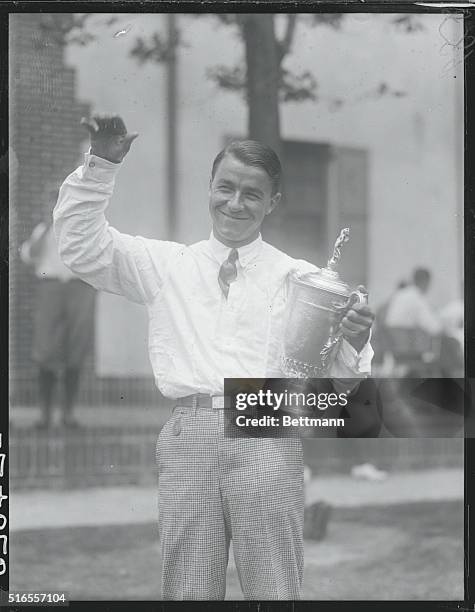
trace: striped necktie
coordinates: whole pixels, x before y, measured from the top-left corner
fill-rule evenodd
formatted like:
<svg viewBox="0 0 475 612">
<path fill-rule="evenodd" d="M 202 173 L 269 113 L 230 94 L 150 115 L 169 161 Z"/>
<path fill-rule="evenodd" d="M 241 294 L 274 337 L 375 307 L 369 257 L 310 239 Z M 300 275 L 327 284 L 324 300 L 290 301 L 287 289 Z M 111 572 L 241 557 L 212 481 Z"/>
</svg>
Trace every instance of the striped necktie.
<svg viewBox="0 0 475 612">
<path fill-rule="evenodd" d="M 223 263 L 220 268 L 218 276 L 218 282 L 225 297 L 227 299 L 228 296 L 230 283 L 236 280 L 237 276 L 237 271 L 236 262 L 238 259 L 238 251 L 235 249 L 231 249 L 228 257 Z"/>
</svg>

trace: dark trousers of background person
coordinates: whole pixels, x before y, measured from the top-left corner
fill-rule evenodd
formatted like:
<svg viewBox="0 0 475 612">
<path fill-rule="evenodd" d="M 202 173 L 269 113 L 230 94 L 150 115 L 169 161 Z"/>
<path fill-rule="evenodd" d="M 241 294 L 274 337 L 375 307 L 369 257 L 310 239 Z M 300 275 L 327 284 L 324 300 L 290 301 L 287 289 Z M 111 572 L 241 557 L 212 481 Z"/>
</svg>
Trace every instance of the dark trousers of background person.
<svg viewBox="0 0 475 612">
<path fill-rule="evenodd" d="M 41 279 L 38 284 L 36 308 L 34 324 L 33 358 L 38 365 L 39 400 L 42 417 L 39 425 L 48 427 L 51 423 L 53 395 L 59 375 L 62 374 L 63 388 L 62 405 L 62 421 L 65 426 L 74 424 L 72 414 L 78 392 L 81 369 L 87 354 L 92 350 L 94 329 L 95 289 L 78 279 L 73 279 L 65 282 L 55 279 Z"/>
</svg>

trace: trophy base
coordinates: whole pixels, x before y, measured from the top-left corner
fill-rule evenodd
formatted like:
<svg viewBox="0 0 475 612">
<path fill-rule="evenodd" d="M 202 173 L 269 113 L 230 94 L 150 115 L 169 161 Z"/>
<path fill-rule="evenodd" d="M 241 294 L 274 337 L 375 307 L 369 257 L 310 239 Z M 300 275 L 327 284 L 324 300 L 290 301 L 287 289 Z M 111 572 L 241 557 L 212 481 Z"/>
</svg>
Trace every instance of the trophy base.
<svg viewBox="0 0 475 612">
<path fill-rule="evenodd" d="M 282 357 L 282 366 L 285 376 L 291 378 L 319 378 L 324 377 L 330 364 L 325 364 L 325 366 L 306 363 L 289 357 Z"/>
</svg>

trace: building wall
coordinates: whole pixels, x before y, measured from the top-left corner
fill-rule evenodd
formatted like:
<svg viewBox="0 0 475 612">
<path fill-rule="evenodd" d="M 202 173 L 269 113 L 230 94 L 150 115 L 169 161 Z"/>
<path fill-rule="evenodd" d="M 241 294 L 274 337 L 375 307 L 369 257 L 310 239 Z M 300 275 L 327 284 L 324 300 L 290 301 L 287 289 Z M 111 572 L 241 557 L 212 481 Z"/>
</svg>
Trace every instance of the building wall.
<svg viewBox="0 0 475 612">
<path fill-rule="evenodd" d="M 58 185 L 77 163 L 84 134 L 77 122 L 77 117 L 88 112 L 88 106 L 77 102 L 75 87 L 75 70 L 64 62 L 64 49 L 43 36 L 39 23 L 40 14 L 11 15 L 10 26 L 10 211 L 10 356 L 11 394 L 14 402 L 33 402 L 36 396 L 35 369 L 31 359 L 32 319 L 37 281 L 32 272 L 19 260 L 19 247 L 29 237 L 33 228 L 51 211 L 53 203 L 47 200 L 48 190 Z M 89 374 L 93 371 L 91 354 Z"/>
<path fill-rule="evenodd" d="M 282 132 L 284 138 L 366 149 L 369 159 L 368 243 L 369 291 L 374 305 L 384 300 L 400 279 L 408 276 L 415 265 L 429 266 L 435 276 L 430 298 L 439 306 L 458 296 L 462 272 L 462 245 L 460 240 L 462 221 L 461 161 L 463 154 L 462 68 L 450 68 L 455 48 L 445 44 L 441 32 L 452 42 L 460 38 L 462 24 L 442 15 L 424 16 L 424 31 L 410 34 L 396 31 L 384 15 L 349 14 L 341 31 L 300 25 L 288 64 L 299 71 L 311 69 L 318 77 L 318 102 L 282 105 Z M 120 15 L 119 23 L 107 28 L 93 45 L 68 49 L 68 62 L 76 67 L 79 96 L 91 101 L 94 109 L 120 110 L 130 128 L 141 133 L 121 171 L 109 218 L 122 231 L 167 239 L 165 167 L 166 156 L 165 75 L 163 66 L 148 64 L 140 66 L 128 55 L 134 39 L 158 30 L 164 33 L 164 15 L 137 15 Z M 178 16 L 185 45 L 179 50 L 178 102 L 178 240 L 189 243 L 204 238 L 210 231 L 207 207 L 209 172 L 213 158 L 228 134 L 246 134 L 246 107 L 240 96 L 219 90 L 207 77 L 207 68 L 217 64 L 231 65 L 242 56 L 242 44 L 235 31 L 220 25 L 214 17 Z M 146 325 L 145 312 L 115 297 L 102 296 L 99 314 L 103 338 L 97 349 L 98 369 L 102 374 L 127 375 L 133 353 L 135 368 L 150 374 L 144 347 Z M 127 352 L 110 354 L 108 340 L 133 319 L 139 332 L 129 339 Z M 373 92 L 382 81 L 406 95 L 377 97 Z M 331 106 L 336 97 L 345 101 L 337 111 Z M 122 28 L 127 34 L 118 37 L 113 34 Z"/>
<path fill-rule="evenodd" d="M 387 15 L 352 15 L 342 33 L 321 29 L 315 44 L 315 30 L 302 31 L 295 50 L 295 67 L 314 65 L 318 71 L 322 101 L 319 105 L 285 106 L 283 113 L 284 130 L 290 129 L 294 137 L 328 140 L 336 144 L 357 146 L 368 150 L 371 159 L 369 216 L 370 236 L 370 292 L 376 304 L 385 298 L 400 278 L 406 276 L 415 265 L 425 265 L 433 271 L 434 281 L 431 296 L 434 303 L 443 303 L 458 295 L 462 271 L 461 246 L 458 232 L 462 226 L 463 202 L 456 182 L 461 183 L 461 153 L 463 149 L 463 76 L 460 65 L 453 69 L 451 60 L 458 59 L 453 47 L 443 42 L 461 40 L 461 23 L 440 15 L 424 16 L 424 31 L 412 34 L 397 31 L 386 23 Z M 363 93 L 385 81 L 394 89 L 407 93 L 404 97 L 362 98 Z M 339 111 L 332 111 L 324 98 L 329 95 L 347 99 Z"/>
<path fill-rule="evenodd" d="M 395 33 L 382 15 L 347 15 L 342 31 L 300 26 L 288 64 L 298 70 L 311 69 L 318 76 L 318 103 L 287 104 L 282 107 L 283 138 L 365 149 L 369 157 L 368 247 L 369 289 L 375 305 L 385 298 L 399 279 L 407 276 L 415 265 L 428 265 L 435 275 L 431 300 L 441 305 L 458 295 L 462 271 L 461 161 L 463 157 L 463 99 L 460 67 L 447 69 L 455 51 L 442 40 L 440 30 L 448 27 L 449 40 L 457 40 L 461 24 L 441 16 L 426 16 L 424 31 L 412 34 Z M 129 55 L 135 37 L 164 29 L 163 15 L 122 15 L 114 26 L 100 25 L 101 35 L 88 46 L 62 48 L 52 44 L 39 44 L 38 15 L 12 15 L 11 40 L 11 158 L 16 171 L 12 173 L 11 256 L 12 365 L 19 381 L 31 380 L 33 373 L 30 357 L 31 313 L 36 280 L 18 260 L 18 247 L 41 217 L 45 190 L 51 182 L 60 182 L 78 163 L 78 152 L 85 147 L 84 134 L 78 122 L 87 109 L 75 100 L 90 100 L 93 110 L 115 110 L 123 115 L 130 129 L 141 133 L 122 168 L 108 218 L 121 231 L 168 239 L 166 220 L 166 132 L 164 67 L 150 64 L 139 66 Z M 207 68 L 218 63 L 232 65 L 242 54 L 242 45 L 235 31 L 219 25 L 213 17 L 178 16 L 185 44 L 179 51 L 178 146 L 178 240 L 189 243 L 209 234 L 207 194 L 211 161 L 227 135 L 246 133 L 246 108 L 239 96 L 218 90 L 206 77 Z M 146 350 L 147 324 L 145 310 L 115 296 L 99 296 L 95 369 L 101 377 L 151 377 Z M 375 98 L 370 91 L 384 80 L 406 96 Z M 332 99 L 341 97 L 345 102 L 337 112 L 332 107 Z M 24 385 L 23 397 L 32 388 Z M 122 28 L 127 34 L 115 36 Z"/>
</svg>

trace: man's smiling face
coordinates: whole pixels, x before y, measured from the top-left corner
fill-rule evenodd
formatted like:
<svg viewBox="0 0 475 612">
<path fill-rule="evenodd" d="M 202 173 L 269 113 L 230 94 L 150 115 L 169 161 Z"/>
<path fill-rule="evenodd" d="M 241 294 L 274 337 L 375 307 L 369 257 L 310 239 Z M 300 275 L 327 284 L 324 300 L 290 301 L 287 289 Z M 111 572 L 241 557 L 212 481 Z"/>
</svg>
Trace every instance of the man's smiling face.
<svg viewBox="0 0 475 612">
<path fill-rule="evenodd" d="M 247 165 L 239 160 L 231 154 L 227 154 L 220 162 L 210 186 L 210 192 L 209 209 L 213 224 L 213 232 L 216 238 L 229 247 L 239 247 L 252 242 L 258 235 L 265 216 L 270 213 L 280 200 L 280 193 L 273 193 L 273 187 L 271 179 L 263 167 Z"/>
</svg>

